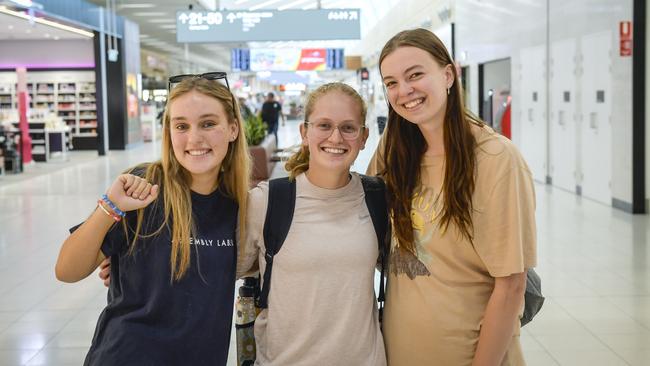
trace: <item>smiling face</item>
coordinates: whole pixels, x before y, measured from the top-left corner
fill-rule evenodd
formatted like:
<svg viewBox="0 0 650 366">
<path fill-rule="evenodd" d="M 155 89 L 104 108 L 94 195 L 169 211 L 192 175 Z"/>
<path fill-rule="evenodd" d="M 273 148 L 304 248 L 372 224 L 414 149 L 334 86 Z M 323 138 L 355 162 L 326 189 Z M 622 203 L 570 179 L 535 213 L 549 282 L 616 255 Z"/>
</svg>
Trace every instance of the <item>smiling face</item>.
<svg viewBox="0 0 650 366">
<path fill-rule="evenodd" d="M 444 120 L 447 100 L 447 90 L 454 82 L 453 70 L 451 65 L 440 66 L 429 53 L 419 48 L 410 46 L 403 46 L 396 49 L 385 57 L 380 66 L 381 72 L 389 101 L 393 109 L 401 116 L 409 121 L 418 125 L 429 123 L 441 125 Z"/>
<path fill-rule="evenodd" d="M 325 172 L 342 174 L 346 174 L 355 160 L 360 150 L 364 148 L 368 133 L 367 129 L 363 128 L 364 124 L 362 113 L 362 107 L 357 100 L 340 91 L 333 90 L 319 97 L 316 101 L 312 111 L 307 117 L 309 122 L 307 126 L 301 124 L 301 132 L 303 143 L 309 150 L 309 170 L 313 173 Z M 355 130 L 360 130 L 358 136 L 353 139 L 345 139 L 342 134 L 349 134 Z M 329 136 L 324 132 L 328 127 L 332 131 Z"/>
<path fill-rule="evenodd" d="M 169 107 L 170 121 L 170 134 L 174 155 L 180 165 L 188 171 L 192 178 L 192 186 L 199 184 L 216 184 L 218 174 L 222 163 L 228 151 L 229 143 L 236 139 L 238 132 L 238 126 L 234 123 L 230 123 L 222 104 L 219 100 L 193 90 L 172 100 Z"/>
</svg>

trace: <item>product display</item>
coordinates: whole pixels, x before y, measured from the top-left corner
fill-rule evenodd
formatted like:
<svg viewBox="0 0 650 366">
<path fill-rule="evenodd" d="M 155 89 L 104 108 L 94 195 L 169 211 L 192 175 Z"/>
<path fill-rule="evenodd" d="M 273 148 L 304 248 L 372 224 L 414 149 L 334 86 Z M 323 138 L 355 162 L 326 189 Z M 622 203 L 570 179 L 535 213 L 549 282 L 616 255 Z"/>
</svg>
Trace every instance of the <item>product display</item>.
<svg viewBox="0 0 650 366">
<path fill-rule="evenodd" d="M 47 150 L 46 141 L 51 138 L 45 136 L 45 131 L 59 134 L 64 133 L 60 141 L 57 136 L 57 146 L 64 140 L 67 149 L 95 149 L 97 134 L 97 110 L 95 94 L 96 90 L 93 71 L 46 71 L 42 72 L 30 72 L 28 75 L 31 82 L 27 83 L 27 91 L 29 98 L 29 106 L 32 116 L 28 117 L 32 142 L 35 147 L 41 143 L 43 147 L 33 149 L 34 161 L 46 161 Z M 0 113 L 16 117 L 9 121 L 13 123 L 18 121 L 17 114 L 18 104 L 17 85 L 12 73 L 0 73 Z M 58 116 L 66 125 L 54 121 Z M 36 110 L 40 117 L 32 115 Z M 61 146 L 58 151 L 64 151 Z"/>
</svg>

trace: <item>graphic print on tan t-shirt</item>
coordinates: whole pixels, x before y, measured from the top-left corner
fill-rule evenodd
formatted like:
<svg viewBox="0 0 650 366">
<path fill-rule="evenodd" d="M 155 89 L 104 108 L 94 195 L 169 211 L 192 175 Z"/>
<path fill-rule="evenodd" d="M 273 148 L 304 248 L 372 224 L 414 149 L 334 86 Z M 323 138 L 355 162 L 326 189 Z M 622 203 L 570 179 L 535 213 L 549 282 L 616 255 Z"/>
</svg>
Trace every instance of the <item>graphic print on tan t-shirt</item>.
<svg viewBox="0 0 650 366">
<path fill-rule="evenodd" d="M 436 219 L 443 202 L 439 194 L 444 174 L 444 158 L 426 157 L 422 161 L 421 182 L 413 196 L 411 217 L 413 221 L 416 255 L 395 248 L 394 242 L 391 253 L 386 305 L 383 328 L 388 361 L 391 366 L 414 365 L 470 365 L 473 358 L 485 309 L 494 286 L 494 278 L 522 272 L 527 268 L 534 267 L 536 260 L 535 249 L 534 190 L 530 170 L 513 144 L 487 127 L 472 127 L 478 144 L 476 188 L 473 197 L 474 244 L 463 238 L 452 224 L 443 232 Z M 516 333 L 501 365 L 516 366 L 525 365 L 519 343 L 519 324 L 513 324 Z"/>
</svg>

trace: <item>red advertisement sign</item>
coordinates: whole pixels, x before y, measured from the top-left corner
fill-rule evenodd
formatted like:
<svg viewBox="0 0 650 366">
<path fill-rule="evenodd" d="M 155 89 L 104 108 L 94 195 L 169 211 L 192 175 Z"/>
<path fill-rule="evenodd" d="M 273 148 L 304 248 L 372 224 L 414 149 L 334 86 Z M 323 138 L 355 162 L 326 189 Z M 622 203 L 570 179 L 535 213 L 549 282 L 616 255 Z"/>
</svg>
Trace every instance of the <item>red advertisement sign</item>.
<svg viewBox="0 0 650 366">
<path fill-rule="evenodd" d="M 300 59 L 296 70 L 326 70 L 327 61 L 326 57 L 327 53 L 325 48 L 320 48 L 316 49 L 302 49 Z"/>
<path fill-rule="evenodd" d="M 627 57 L 632 56 L 633 43 L 632 26 L 632 21 L 621 21 L 619 24 L 619 29 L 620 43 L 619 52 L 620 56 Z"/>
</svg>

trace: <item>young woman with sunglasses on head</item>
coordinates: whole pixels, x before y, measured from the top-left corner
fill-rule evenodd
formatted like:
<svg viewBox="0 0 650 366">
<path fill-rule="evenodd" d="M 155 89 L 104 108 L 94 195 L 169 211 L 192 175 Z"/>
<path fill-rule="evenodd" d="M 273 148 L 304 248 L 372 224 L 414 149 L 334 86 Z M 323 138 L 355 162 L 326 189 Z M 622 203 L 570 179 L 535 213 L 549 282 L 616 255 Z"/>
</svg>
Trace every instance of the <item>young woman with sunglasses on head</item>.
<svg viewBox="0 0 650 366">
<path fill-rule="evenodd" d="M 390 104 L 387 130 L 369 168 L 368 174 L 377 173 L 385 179 L 388 192 L 388 204 L 393 223 L 393 239 L 388 267 L 389 271 L 383 327 L 388 360 L 390 366 L 415 365 L 509 365 L 525 365 L 519 341 L 519 320 L 523 307 L 527 270 L 536 264 L 535 199 L 531 173 L 519 152 L 509 140 L 497 134 L 464 108 L 461 88 L 453 62 L 442 42 L 432 33 L 421 28 L 398 33 L 384 47 L 380 55 L 379 66 Z"/>
<path fill-rule="evenodd" d="M 209 73 L 201 75 L 186 75 L 170 78 L 170 84 L 179 82 L 171 89 L 165 111 L 161 160 L 132 169 L 130 174 L 120 175 L 109 188 L 87 220 L 73 231 L 63 244 L 56 266 L 56 276 L 60 281 L 75 282 L 89 276 L 105 258 L 111 258 L 111 278 L 107 305 L 100 317 L 85 365 L 225 365 L 230 341 L 237 256 L 237 222 L 241 234 L 245 235 L 245 216 L 249 183 L 250 163 L 240 114 L 231 92 L 218 79 L 225 79 L 225 73 Z"/>
<path fill-rule="evenodd" d="M 289 159 L 286 167 L 296 186 L 295 210 L 288 234 L 281 248 L 272 261 L 273 267 L 267 306 L 257 317 L 254 330 L 257 348 L 256 365 L 355 365 L 381 366 L 386 364 L 383 340 L 380 329 L 374 287 L 374 277 L 378 254 L 377 238 L 366 203 L 360 175 L 350 172 L 350 168 L 366 141 L 368 132 L 365 126 L 366 108 L 364 101 L 354 89 L 344 83 L 329 83 L 321 86 L 308 95 L 305 110 L 305 123 L 300 125 L 302 140 L 301 150 Z M 246 246 L 239 266 L 243 269 L 249 268 L 258 260 L 263 279 L 267 267 L 264 237 L 263 233 L 269 193 L 269 182 L 262 182 L 250 192 Z"/>
</svg>

